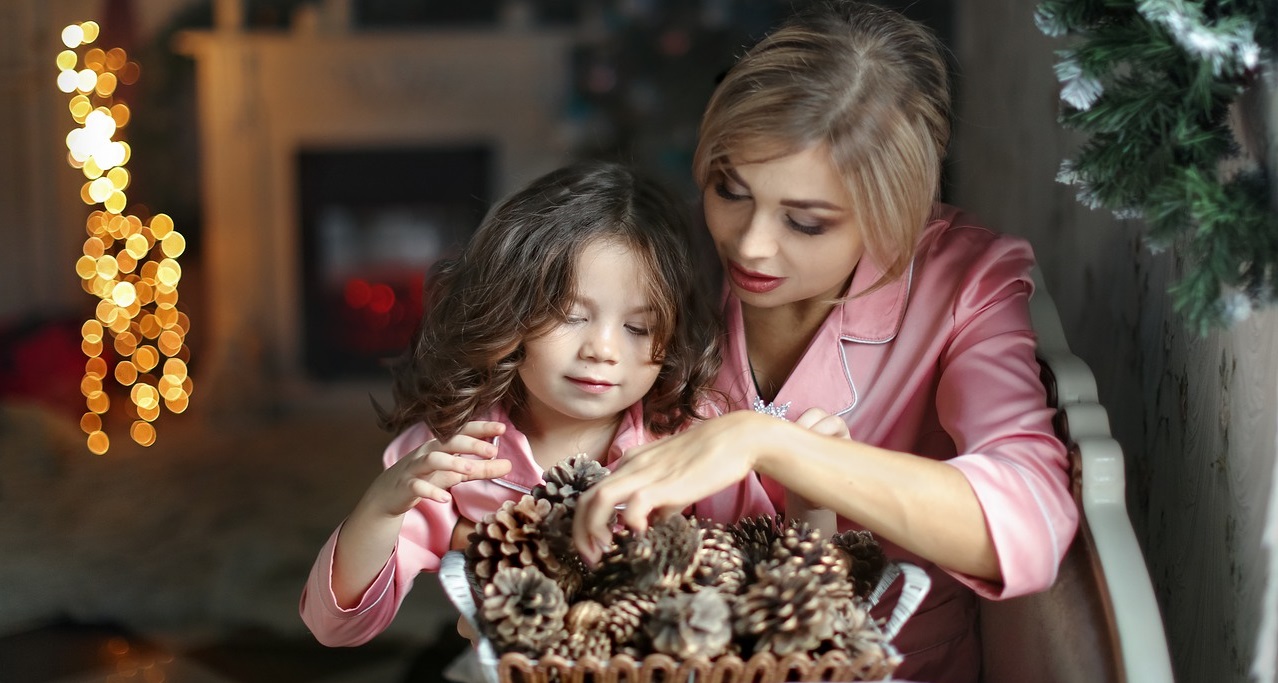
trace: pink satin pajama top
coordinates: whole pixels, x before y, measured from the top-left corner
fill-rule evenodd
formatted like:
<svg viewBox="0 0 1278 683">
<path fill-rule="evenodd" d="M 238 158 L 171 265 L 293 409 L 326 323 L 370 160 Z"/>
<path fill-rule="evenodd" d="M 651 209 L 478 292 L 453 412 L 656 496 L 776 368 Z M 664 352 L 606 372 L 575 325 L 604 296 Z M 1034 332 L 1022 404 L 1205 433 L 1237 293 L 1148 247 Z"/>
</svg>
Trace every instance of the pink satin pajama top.
<svg viewBox="0 0 1278 683">
<path fill-rule="evenodd" d="M 890 557 L 925 567 L 933 581 L 930 594 L 895 642 L 907 658 L 896 678 L 921 681 L 976 681 L 980 652 L 975 630 L 977 598 L 1003 599 L 1044 590 L 1051 585 L 1077 525 L 1077 511 L 1068 486 L 1066 450 L 1054 433 L 1035 354 L 1036 341 L 1028 313 L 1033 255 L 1026 240 L 994 233 L 953 207 L 938 204 L 909 269 L 901 278 L 867 295 L 846 300 L 831 312 L 773 403 L 788 403 L 791 420 L 813 406 L 844 417 L 852 438 L 876 446 L 943 461 L 963 472 L 980 502 L 999 558 L 1003 581 L 1000 585 L 944 570 L 880 538 Z M 726 297 L 727 348 L 718 384 L 734 408 L 749 408 L 756 396 L 746 355 L 740 302 L 730 294 Z M 858 265 L 848 292 L 865 291 L 883 271 L 866 255 Z M 784 507 L 784 493 L 776 481 L 763 481 L 778 510 Z M 898 591 L 892 590 L 875 609 L 880 617 L 890 612 Z M 859 528 L 855 520 L 840 519 L 840 529 Z"/>
</svg>

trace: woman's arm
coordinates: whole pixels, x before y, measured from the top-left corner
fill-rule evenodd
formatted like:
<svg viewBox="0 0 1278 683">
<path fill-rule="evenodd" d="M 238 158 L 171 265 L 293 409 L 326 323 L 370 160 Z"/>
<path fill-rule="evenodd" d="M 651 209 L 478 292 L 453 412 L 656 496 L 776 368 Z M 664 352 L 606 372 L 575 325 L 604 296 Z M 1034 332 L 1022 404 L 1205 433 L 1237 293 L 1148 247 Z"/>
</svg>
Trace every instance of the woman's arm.
<svg viewBox="0 0 1278 683">
<path fill-rule="evenodd" d="M 818 506 L 826 507 L 926 559 L 959 572 L 996 581 L 1000 578 L 996 554 L 977 498 L 961 472 L 942 463 L 914 455 L 886 450 L 843 438 L 825 436 L 785 421 L 749 411 L 737 411 L 702 423 L 688 431 L 632 450 L 613 473 L 586 493 L 579 503 L 573 537 L 584 557 L 594 562 L 612 540 L 608 520 L 614 506 L 625 504 L 620 520 L 637 531 L 645 531 L 650 516 L 676 511 L 746 476 L 751 469 L 771 478 Z"/>
</svg>

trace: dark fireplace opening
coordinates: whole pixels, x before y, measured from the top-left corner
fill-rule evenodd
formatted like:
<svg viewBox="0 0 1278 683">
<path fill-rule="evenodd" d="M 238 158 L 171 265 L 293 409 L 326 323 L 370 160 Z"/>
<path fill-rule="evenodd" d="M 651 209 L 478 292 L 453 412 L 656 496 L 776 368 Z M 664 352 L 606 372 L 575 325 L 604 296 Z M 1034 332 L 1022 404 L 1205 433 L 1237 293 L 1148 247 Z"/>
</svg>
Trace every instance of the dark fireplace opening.
<svg viewBox="0 0 1278 683">
<path fill-rule="evenodd" d="M 451 254 L 473 233 L 490 201 L 491 152 L 487 146 L 301 151 L 298 156 L 301 227 L 304 368 L 310 376 L 326 381 L 386 376 L 385 361 L 406 351 L 420 322 L 426 275 L 436 261 Z"/>
</svg>

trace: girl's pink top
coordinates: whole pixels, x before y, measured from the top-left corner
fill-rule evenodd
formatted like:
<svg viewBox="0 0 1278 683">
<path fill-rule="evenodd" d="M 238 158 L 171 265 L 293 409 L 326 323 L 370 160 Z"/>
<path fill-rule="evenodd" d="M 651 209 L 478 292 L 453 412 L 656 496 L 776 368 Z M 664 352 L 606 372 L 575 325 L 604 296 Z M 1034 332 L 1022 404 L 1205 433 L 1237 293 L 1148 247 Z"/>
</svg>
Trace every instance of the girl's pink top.
<svg viewBox="0 0 1278 683">
<path fill-rule="evenodd" d="M 813 406 L 844 417 L 853 440 L 942 461 L 963 473 L 981 503 L 1004 580 L 997 584 L 943 569 L 879 538 L 891 558 L 923 566 L 934 580 L 930 594 L 895 642 L 907 658 L 898 678 L 923 681 L 975 681 L 979 670 L 979 643 L 975 637 L 976 595 L 999 600 L 1044 590 L 1053 583 L 1058 566 L 1077 528 L 1077 510 L 1069 489 L 1067 451 L 1055 435 L 1035 354 L 1036 340 L 1029 318 L 1033 253 L 1025 240 L 996 234 L 953 207 L 938 204 L 907 273 L 885 287 L 837 306 L 821 327 L 773 403 L 788 404 L 791 420 Z M 728 341 L 718 385 L 734 408 L 750 407 L 756 395 L 746 356 L 740 302 L 729 293 L 726 303 Z M 883 272 L 867 254 L 858 265 L 848 292 L 865 291 Z M 785 505 L 782 486 L 764 477 L 764 486 L 779 510 Z M 890 612 L 899 591 L 894 587 L 875 608 L 880 617 Z M 840 519 L 840 529 L 860 528 L 854 520 Z"/>
<path fill-rule="evenodd" d="M 301 617 L 318 641 L 329 646 L 351 646 L 365 643 L 388 627 L 419 573 L 438 571 L 441 556 L 448 551 L 454 527 L 461 518 L 475 522 L 507 501 L 517 500 L 543 481 L 543 471 L 534 458 L 525 435 L 516 428 L 504 410 L 496 409 L 474 419 L 504 422 L 507 431 L 498 439 L 499 457 L 512 462 L 512 471 L 501 479 L 466 482 L 451 488 L 452 503 L 423 500 L 406 514 L 396 546 L 382 570 L 355 606 L 347 610 L 338 605 L 332 589 L 332 560 L 339 529 L 331 535 L 317 557 L 300 600 Z M 756 476 L 749 476 L 743 481 L 693 505 L 694 514 L 728 524 L 744 516 L 774 514 L 774 508 Z M 643 426 L 641 403 L 628 408 L 605 458 L 605 464 L 612 465 L 626 451 L 652 439 Z M 388 467 L 433 437 L 429 429 L 422 423 L 405 430 L 390 443 L 383 455 L 384 465 Z"/>
</svg>

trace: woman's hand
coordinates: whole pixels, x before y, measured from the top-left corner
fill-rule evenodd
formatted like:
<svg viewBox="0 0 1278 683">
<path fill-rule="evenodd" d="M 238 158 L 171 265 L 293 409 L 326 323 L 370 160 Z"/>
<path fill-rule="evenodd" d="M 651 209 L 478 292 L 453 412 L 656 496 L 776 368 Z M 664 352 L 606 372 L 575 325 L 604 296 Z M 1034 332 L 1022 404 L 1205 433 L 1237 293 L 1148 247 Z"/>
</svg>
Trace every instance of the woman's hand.
<svg viewBox="0 0 1278 683">
<path fill-rule="evenodd" d="M 750 473 L 767 437 L 777 427 L 793 427 L 775 418 L 748 411 L 736 411 L 705 421 L 679 434 L 663 438 L 628 451 L 610 475 L 584 493 L 579 500 L 574 522 L 574 543 L 585 561 L 592 563 L 598 560 L 612 540 L 611 518 L 616 509 L 623 524 L 639 533 L 646 531 L 650 519 L 680 510 L 739 481 Z"/>
<path fill-rule="evenodd" d="M 816 407 L 807 410 L 795 421 L 796 425 L 803 427 L 815 433 L 827 436 L 849 439 L 850 435 L 846 422 L 838 416 Z"/>
<path fill-rule="evenodd" d="M 626 453 L 613 473 L 585 493 L 579 501 L 574 523 L 574 544 L 587 562 L 596 562 L 611 543 L 612 531 L 610 523 L 614 510 L 619 510 L 620 522 L 639 533 L 646 531 L 650 519 L 676 512 L 739 481 L 749 474 L 772 443 L 784 442 L 787 431 L 797 426 L 824 436 L 850 438 L 847 426 L 841 418 L 817 407 L 804 412 L 794 424 L 749 411 L 736 411 L 706 421 L 683 432 L 633 449 Z"/>
<path fill-rule="evenodd" d="M 495 478 L 508 474 L 513 466 L 508 460 L 493 460 L 498 448 L 490 441 L 504 432 L 506 426 L 501 422 L 471 421 L 466 424 L 458 434 L 444 441 L 433 439 L 419 447 L 382 472 L 370 487 L 361 503 L 368 511 L 390 516 L 401 516 L 424 498 L 447 504 L 451 499 L 448 489 L 464 481 Z"/>
</svg>

